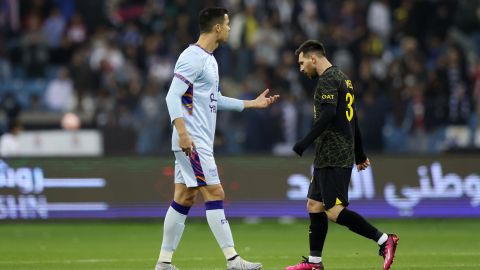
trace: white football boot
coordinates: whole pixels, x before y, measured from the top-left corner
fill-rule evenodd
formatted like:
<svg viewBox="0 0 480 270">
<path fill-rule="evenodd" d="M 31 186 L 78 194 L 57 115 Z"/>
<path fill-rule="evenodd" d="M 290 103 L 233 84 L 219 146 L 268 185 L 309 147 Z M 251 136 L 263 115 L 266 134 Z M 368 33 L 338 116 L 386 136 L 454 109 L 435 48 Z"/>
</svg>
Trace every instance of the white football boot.
<svg viewBox="0 0 480 270">
<path fill-rule="evenodd" d="M 262 268 L 262 264 L 261 263 L 253 262 L 249 262 L 243 259 L 239 256 L 237 256 L 234 260 L 228 261 L 227 262 L 227 270 L 258 270 Z"/>
</svg>

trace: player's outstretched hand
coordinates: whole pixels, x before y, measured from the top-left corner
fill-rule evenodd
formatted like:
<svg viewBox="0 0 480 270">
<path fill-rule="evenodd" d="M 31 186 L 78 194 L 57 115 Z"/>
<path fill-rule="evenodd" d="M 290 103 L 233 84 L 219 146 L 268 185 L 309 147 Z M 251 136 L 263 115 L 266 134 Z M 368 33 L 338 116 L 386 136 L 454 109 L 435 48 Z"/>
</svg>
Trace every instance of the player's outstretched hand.
<svg viewBox="0 0 480 270">
<path fill-rule="evenodd" d="M 279 95 L 267 96 L 270 90 L 268 89 L 267 89 L 262 93 L 254 100 L 252 100 L 246 103 L 245 106 L 247 108 L 265 108 L 276 102 L 280 96 Z"/>
<path fill-rule="evenodd" d="M 357 171 L 361 171 L 366 169 L 368 166 L 369 168 L 370 162 L 368 158 L 362 163 L 357 165 Z"/>
</svg>

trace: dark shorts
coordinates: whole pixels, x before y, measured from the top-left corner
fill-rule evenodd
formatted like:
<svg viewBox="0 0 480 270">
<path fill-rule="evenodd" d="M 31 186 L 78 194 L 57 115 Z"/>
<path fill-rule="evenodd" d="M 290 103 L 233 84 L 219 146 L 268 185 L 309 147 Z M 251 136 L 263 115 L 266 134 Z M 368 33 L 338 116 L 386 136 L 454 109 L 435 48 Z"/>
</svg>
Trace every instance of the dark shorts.
<svg viewBox="0 0 480 270">
<path fill-rule="evenodd" d="M 308 198 L 317 201 L 323 202 L 325 209 L 329 209 L 336 205 L 340 204 L 346 207 L 349 203 L 348 198 L 348 191 L 352 170 L 351 168 L 332 167 L 319 168 L 314 168 L 313 177 L 309 187 Z"/>
</svg>

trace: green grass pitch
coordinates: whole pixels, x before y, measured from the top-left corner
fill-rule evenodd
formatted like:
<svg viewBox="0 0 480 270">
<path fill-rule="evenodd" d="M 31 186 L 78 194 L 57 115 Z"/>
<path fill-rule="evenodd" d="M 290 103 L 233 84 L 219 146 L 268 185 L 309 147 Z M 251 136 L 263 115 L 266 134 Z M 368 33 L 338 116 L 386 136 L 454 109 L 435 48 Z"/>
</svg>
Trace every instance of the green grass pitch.
<svg viewBox="0 0 480 270">
<path fill-rule="evenodd" d="M 110 222 L 90 221 L 54 222 L 6 223 L 0 224 L 0 269 L 7 270 L 152 270 L 156 261 L 161 241 L 162 223 L 149 221 L 132 221 Z M 480 269 L 480 220 L 472 219 L 454 219 L 450 220 L 372 220 L 373 224 L 388 232 L 393 231 L 399 234 L 400 239 L 395 262 L 391 269 Z M 264 221 L 258 224 L 246 224 L 241 221 L 231 219 L 231 223 L 237 250 L 244 257 L 249 260 L 262 261 L 265 270 L 278 270 L 299 261 L 301 255 L 308 255 L 307 220 L 299 220 L 291 224 L 280 224 L 275 220 Z M 338 225 L 330 223 L 329 230 L 323 256 L 326 269 L 382 269 L 382 259 L 377 255 L 378 249 L 375 243 L 360 237 Z M 187 221 L 187 226 L 179 248 L 174 257 L 174 262 L 181 270 L 198 269 L 207 270 L 226 269 L 222 253 L 215 241 L 204 219 L 192 219 Z"/>
</svg>

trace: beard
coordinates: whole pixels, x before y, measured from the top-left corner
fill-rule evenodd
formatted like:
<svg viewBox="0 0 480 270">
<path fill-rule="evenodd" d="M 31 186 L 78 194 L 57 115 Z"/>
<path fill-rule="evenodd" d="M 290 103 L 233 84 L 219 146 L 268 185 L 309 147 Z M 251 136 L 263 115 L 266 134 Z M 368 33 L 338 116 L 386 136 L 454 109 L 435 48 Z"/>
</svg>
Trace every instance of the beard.
<svg viewBox="0 0 480 270">
<path fill-rule="evenodd" d="M 305 73 L 306 76 L 310 79 L 315 79 L 319 77 L 318 73 L 317 72 L 314 72 L 310 73 Z"/>
</svg>

